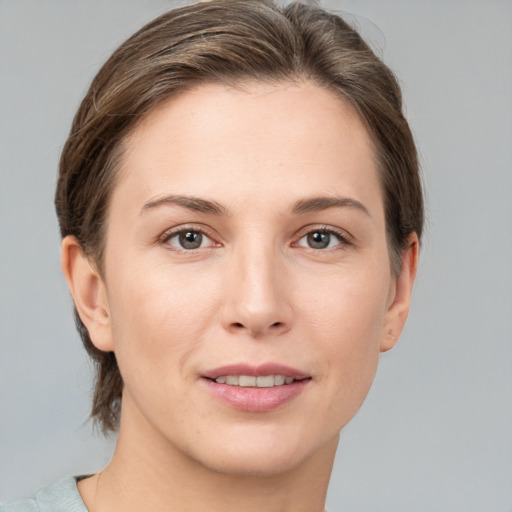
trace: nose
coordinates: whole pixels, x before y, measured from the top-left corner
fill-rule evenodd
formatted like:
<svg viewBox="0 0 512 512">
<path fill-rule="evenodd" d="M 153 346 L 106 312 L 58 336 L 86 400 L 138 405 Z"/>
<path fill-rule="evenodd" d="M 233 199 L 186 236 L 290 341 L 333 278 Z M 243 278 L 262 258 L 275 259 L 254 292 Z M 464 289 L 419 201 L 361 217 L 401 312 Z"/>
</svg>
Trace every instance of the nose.
<svg viewBox="0 0 512 512">
<path fill-rule="evenodd" d="M 282 335 L 291 328 L 292 318 L 292 308 L 290 302 L 290 285 L 285 266 L 280 257 L 269 247 L 257 247 L 252 246 L 232 256 L 227 267 L 225 304 L 223 304 L 222 319 L 223 327 L 232 333 L 245 333 L 254 338 L 260 338 Z"/>
</svg>

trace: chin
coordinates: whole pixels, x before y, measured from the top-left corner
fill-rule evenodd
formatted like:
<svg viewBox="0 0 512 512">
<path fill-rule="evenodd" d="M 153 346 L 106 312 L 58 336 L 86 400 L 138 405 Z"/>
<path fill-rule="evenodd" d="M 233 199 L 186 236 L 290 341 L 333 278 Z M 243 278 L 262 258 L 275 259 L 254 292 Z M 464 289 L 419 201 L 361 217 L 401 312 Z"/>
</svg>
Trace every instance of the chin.
<svg viewBox="0 0 512 512">
<path fill-rule="evenodd" d="M 281 475 L 289 472 L 300 466 L 303 460 L 295 454 L 283 452 L 277 455 L 274 453 L 259 453 L 258 455 L 250 454 L 243 455 L 239 454 L 229 456 L 225 453 L 223 457 L 212 460 L 203 460 L 202 463 L 208 470 L 218 473 L 231 476 L 248 477 L 269 477 Z"/>
<path fill-rule="evenodd" d="M 316 456 L 334 457 L 338 440 L 338 432 L 332 437 L 321 442 L 312 440 L 310 436 L 303 436 L 288 434 L 282 431 L 273 436 L 268 432 L 247 432 L 243 437 L 231 436 L 231 440 L 221 440 L 217 438 L 219 442 L 216 446 L 203 447 L 195 457 L 205 468 L 221 474 L 246 477 L 268 477 L 286 474 L 294 470 Z"/>
</svg>

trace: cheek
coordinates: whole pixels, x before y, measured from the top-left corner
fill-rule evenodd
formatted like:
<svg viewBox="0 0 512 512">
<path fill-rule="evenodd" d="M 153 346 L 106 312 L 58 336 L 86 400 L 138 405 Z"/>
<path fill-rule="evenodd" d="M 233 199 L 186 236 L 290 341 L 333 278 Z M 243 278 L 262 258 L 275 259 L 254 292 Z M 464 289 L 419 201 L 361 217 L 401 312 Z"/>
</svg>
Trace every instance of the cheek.
<svg viewBox="0 0 512 512">
<path fill-rule="evenodd" d="M 304 293 L 301 301 L 304 305 L 301 315 L 308 330 L 308 335 L 314 342 L 314 349 L 319 356 L 320 378 L 325 386 L 326 396 L 334 397 L 332 408 L 340 422 L 339 429 L 353 416 L 362 403 L 369 389 L 377 367 L 389 288 L 389 281 L 380 274 L 366 271 L 358 274 L 334 276 L 315 287 L 309 287 L 309 293 Z"/>
<path fill-rule="evenodd" d="M 389 271 L 369 268 L 350 270 L 336 269 L 328 274 L 321 276 L 321 279 L 303 276 L 297 303 L 301 305 L 300 317 L 308 318 L 307 322 L 315 332 L 320 335 L 324 334 L 325 339 L 335 352 L 360 348 L 374 344 L 381 334 L 388 302 L 390 279 Z"/>
<path fill-rule="evenodd" d="M 157 265 L 147 268 L 134 269 L 133 265 L 120 264 L 118 269 L 131 268 L 130 275 L 123 275 L 121 271 L 112 274 L 109 297 L 112 331 L 117 359 L 125 381 L 129 380 L 131 375 L 144 375 L 145 382 L 152 375 L 157 379 L 162 372 L 178 374 L 186 369 L 186 363 L 192 353 L 198 349 L 202 331 L 205 325 L 212 321 L 213 307 L 212 287 L 197 272 L 169 271 L 169 266 Z"/>
</svg>

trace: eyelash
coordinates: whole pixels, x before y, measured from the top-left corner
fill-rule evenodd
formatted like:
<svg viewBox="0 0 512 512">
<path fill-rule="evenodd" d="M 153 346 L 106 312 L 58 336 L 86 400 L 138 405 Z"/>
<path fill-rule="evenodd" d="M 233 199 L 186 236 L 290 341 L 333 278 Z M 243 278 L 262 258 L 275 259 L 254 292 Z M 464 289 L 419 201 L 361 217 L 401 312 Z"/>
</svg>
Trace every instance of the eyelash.
<svg viewBox="0 0 512 512">
<path fill-rule="evenodd" d="M 302 231 L 299 239 L 292 245 L 302 247 L 315 252 L 320 252 L 335 251 L 353 244 L 352 238 L 346 231 L 325 226 L 313 228 L 309 227 Z M 299 245 L 300 241 L 312 234 L 320 234 L 334 236 L 338 242 L 334 247 L 316 248 Z"/>
<path fill-rule="evenodd" d="M 185 225 L 177 227 L 165 232 L 159 239 L 160 243 L 173 247 L 173 251 L 174 250 L 178 252 L 191 253 L 197 250 L 202 249 L 215 247 L 221 245 L 215 241 L 215 237 L 210 233 L 204 227 L 192 226 L 194 225 L 188 226 Z M 178 246 L 170 243 L 170 240 L 173 238 L 185 233 L 194 233 L 205 237 L 210 240 L 211 244 L 206 247 L 199 247 L 195 249 L 189 249 Z"/>
<path fill-rule="evenodd" d="M 171 246 L 176 252 L 191 253 L 201 249 L 216 247 L 222 245 L 215 241 L 215 237 L 205 228 L 191 225 L 192 226 L 180 226 L 167 231 L 159 237 L 160 244 Z M 301 247 L 316 252 L 321 252 L 334 251 L 338 249 L 352 245 L 352 238 L 345 231 L 324 226 L 314 228 L 309 227 L 302 230 L 296 241 L 292 243 L 292 247 Z M 170 243 L 170 240 L 181 235 L 188 233 L 194 233 L 210 239 L 211 244 L 205 247 L 200 247 L 189 249 L 175 245 Z M 300 241 L 313 234 L 319 234 L 333 236 L 337 239 L 338 243 L 333 247 L 317 248 L 301 245 Z"/>
</svg>

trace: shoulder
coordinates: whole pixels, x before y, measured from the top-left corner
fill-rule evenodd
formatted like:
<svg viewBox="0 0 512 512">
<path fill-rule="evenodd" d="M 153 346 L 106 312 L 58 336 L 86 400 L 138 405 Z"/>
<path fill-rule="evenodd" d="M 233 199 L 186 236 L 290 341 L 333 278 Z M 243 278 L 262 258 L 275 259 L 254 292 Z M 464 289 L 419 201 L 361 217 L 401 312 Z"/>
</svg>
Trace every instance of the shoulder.
<svg viewBox="0 0 512 512">
<path fill-rule="evenodd" d="M 35 500 L 31 499 L 25 499 L 17 501 L 4 505 L 0 505 L 0 512 L 38 512 L 38 508 Z"/>
<path fill-rule="evenodd" d="M 0 506 L 0 512 L 87 512 L 85 505 L 79 493 L 76 484 L 78 480 L 74 477 L 66 477 L 58 482 L 43 488 L 37 493 L 35 499 L 25 499 Z"/>
</svg>

